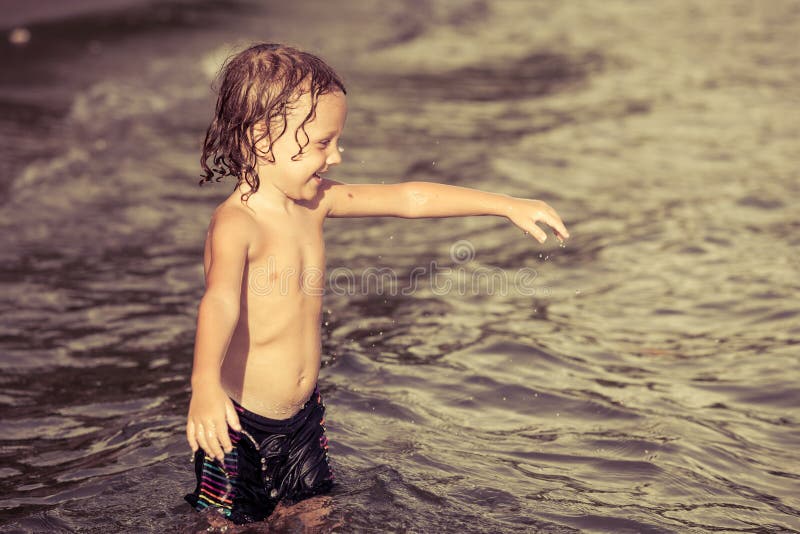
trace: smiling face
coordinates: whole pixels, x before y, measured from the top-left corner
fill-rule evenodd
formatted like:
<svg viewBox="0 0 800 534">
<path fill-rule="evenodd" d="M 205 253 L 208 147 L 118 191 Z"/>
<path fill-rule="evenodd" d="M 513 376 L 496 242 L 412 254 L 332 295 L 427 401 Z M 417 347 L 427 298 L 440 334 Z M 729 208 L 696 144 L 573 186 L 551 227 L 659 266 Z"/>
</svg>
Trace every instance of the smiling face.
<svg viewBox="0 0 800 534">
<path fill-rule="evenodd" d="M 313 120 L 306 123 L 304 129 L 298 130 L 311 108 L 311 99 L 308 93 L 302 96 L 295 104 L 295 108 L 287 114 L 287 125 L 285 133 L 273 143 L 272 152 L 275 162 L 270 162 L 265 159 L 259 162 L 258 171 L 263 186 L 272 186 L 291 200 L 309 200 L 313 199 L 321 182 L 321 175 L 331 166 L 342 162 L 338 142 L 344 126 L 347 111 L 346 96 L 339 91 L 319 96 Z M 309 143 L 303 148 L 302 154 L 297 154 L 304 142 L 307 134 Z M 265 151 L 268 146 L 259 146 L 260 150 Z"/>
</svg>

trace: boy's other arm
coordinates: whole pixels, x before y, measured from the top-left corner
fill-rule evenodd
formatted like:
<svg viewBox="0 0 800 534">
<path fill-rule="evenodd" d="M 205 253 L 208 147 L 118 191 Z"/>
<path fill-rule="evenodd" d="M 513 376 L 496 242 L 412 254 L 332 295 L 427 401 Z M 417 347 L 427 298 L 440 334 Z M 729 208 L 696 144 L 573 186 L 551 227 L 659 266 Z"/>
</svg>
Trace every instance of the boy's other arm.
<svg viewBox="0 0 800 534">
<path fill-rule="evenodd" d="M 540 200 L 524 199 L 462 187 L 428 182 L 410 182 L 386 185 L 370 184 L 345 184 L 326 179 L 322 187 L 329 217 L 351 217 L 388 216 L 412 218 L 494 215 L 507 217 L 510 221 L 542 242 L 546 240 L 547 235 L 535 222 L 543 222 L 552 228 L 560 240 L 568 238 L 569 234 L 561 219 L 554 209 Z"/>
<path fill-rule="evenodd" d="M 233 210 L 222 210 L 213 217 L 209 233 L 211 254 L 210 263 L 206 277 L 206 289 L 199 306 L 192 375 L 192 394 L 186 428 L 187 438 L 193 451 L 200 447 L 209 455 L 222 459 L 224 451 L 232 450 L 227 428 L 228 424 L 235 429 L 239 429 L 238 417 L 232 403 L 222 387 L 220 373 L 221 365 L 239 318 L 239 310 L 243 274 L 250 244 L 251 222 L 246 214 Z"/>
</svg>

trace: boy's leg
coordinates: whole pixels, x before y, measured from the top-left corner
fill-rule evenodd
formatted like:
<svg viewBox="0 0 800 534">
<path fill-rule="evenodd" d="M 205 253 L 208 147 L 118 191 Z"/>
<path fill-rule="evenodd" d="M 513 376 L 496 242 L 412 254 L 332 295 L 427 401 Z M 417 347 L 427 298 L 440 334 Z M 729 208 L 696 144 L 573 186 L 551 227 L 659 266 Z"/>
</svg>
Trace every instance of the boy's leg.
<svg viewBox="0 0 800 534">
<path fill-rule="evenodd" d="M 335 477 L 328 458 L 328 440 L 325 434 L 324 418 L 325 408 L 321 395 L 317 387 L 310 401 L 310 413 L 303 426 L 293 437 L 290 445 L 289 460 L 285 479 L 288 485 L 285 497 L 295 502 L 311 496 L 328 492 L 332 488 Z"/>
<path fill-rule="evenodd" d="M 185 500 L 191 504 L 195 510 L 202 511 L 208 508 L 213 509 L 225 517 L 230 517 L 232 513 L 233 500 L 236 494 L 236 488 L 238 469 L 238 453 L 237 448 L 238 434 L 229 430 L 229 435 L 235 450 L 224 455 L 224 462 L 220 462 L 214 458 L 207 455 L 203 449 L 198 449 L 195 454 L 194 461 L 197 484 L 195 491 L 185 496 Z"/>
<path fill-rule="evenodd" d="M 184 497 L 198 512 L 210 508 L 237 524 L 261 521 L 271 514 L 278 502 L 267 493 L 264 484 L 261 459 L 258 451 L 242 433 L 229 428 L 229 435 L 233 448 L 232 452 L 224 454 L 224 462 L 220 462 L 199 449 L 195 455 L 195 471 L 198 485 L 193 493 Z M 236 406 L 244 432 L 258 433 L 254 429 L 249 428 L 242 407 Z"/>
</svg>

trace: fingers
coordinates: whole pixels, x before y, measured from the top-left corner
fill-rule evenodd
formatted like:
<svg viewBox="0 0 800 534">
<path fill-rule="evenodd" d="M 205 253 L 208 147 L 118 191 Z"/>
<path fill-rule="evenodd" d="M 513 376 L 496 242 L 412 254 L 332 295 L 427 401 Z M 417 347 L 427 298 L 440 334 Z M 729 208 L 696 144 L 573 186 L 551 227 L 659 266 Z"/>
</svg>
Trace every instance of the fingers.
<svg viewBox="0 0 800 534">
<path fill-rule="evenodd" d="M 546 209 L 538 211 L 534 217 L 534 222 L 542 221 L 543 222 L 552 228 L 559 240 L 563 241 L 564 238 L 569 238 L 569 233 L 560 217 L 558 215 L 551 207 L 546 205 Z M 530 232 L 542 243 L 544 243 L 547 237 L 546 233 L 534 224 L 533 226 L 538 230 Z"/>
<path fill-rule="evenodd" d="M 229 400 L 226 404 L 226 419 L 229 426 L 238 432 L 242 430 L 239 420 L 238 415 L 234 407 L 232 402 Z"/>
<path fill-rule="evenodd" d="M 227 424 L 222 426 L 226 431 L 219 433 L 218 438 L 221 446 L 225 453 L 229 453 L 232 452 L 233 448 L 229 435 L 227 431 Z"/>
<path fill-rule="evenodd" d="M 555 213 L 544 218 L 543 221 L 551 227 L 559 240 L 563 241 L 563 238 L 569 238 L 569 233 L 560 218 Z"/>
<path fill-rule="evenodd" d="M 525 232 L 534 236 L 540 243 L 544 243 L 547 239 L 547 235 L 536 223 L 530 223 L 530 229 Z"/>
<path fill-rule="evenodd" d="M 236 431 L 241 431 L 238 415 L 232 403 L 229 399 L 225 404 L 225 413 L 227 426 L 229 426 Z M 228 432 L 226 432 L 220 436 L 220 440 L 222 447 L 226 453 L 230 453 L 233 449 L 232 443 Z"/>
<path fill-rule="evenodd" d="M 213 456 L 220 461 L 224 461 L 224 440 L 228 440 L 227 431 L 226 425 L 218 425 L 212 422 L 206 432 Z M 220 435 L 219 428 L 223 429 L 224 434 Z M 230 442 L 228 441 L 228 449 L 230 449 Z"/>
<path fill-rule="evenodd" d="M 554 214 L 553 221 L 548 223 L 553 229 L 556 233 L 557 237 L 561 240 L 571 237 L 563 222 L 557 214 Z"/>
<path fill-rule="evenodd" d="M 220 461 L 224 461 L 224 453 L 221 445 L 222 439 L 217 432 L 218 427 L 226 428 L 222 425 L 217 425 L 212 421 L 205 424 L 197 423 L 195 436 L 200 446 L 208 455 L 213 457 Z M 230 447 L 230 442 L 226 432 L 225 439 L 228 439 L 228 444 Z"/>
<path fill-rule="evenodd" d="M 186 427 L 186 436 L 193 453 L 197 451 L 198 447 L 198 443 L 195 437 L 195 426 L 193 421 L 189 420 Z"/>
<path fill-rule="evenodd" d="M 205 430 L 202 424 L 199 423 L 195 425 L 196 431 L 195 435 L 198 443 L 200 447 L 206 454 L 213 455 L 213 453 L 206 438 Z"/>
</svg>

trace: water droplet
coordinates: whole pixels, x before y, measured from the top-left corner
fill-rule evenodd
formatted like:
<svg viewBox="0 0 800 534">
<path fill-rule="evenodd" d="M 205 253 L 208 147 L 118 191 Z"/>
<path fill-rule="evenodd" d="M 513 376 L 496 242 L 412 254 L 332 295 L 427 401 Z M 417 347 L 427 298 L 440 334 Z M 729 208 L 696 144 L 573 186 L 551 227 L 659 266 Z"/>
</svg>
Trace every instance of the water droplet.
<svg viewBox="0 0 800 534">
<path fill-rule="evenodd" d="M 390 235 L 389 238 L 391 241 L 393 239 L 393 235 Z"/>
<path fill-rule="evenodd" d="M 343 147 L 339 147 L 338 149 L 340 153 L 343 153 L 344 152 L 344 148 Z"/>
<path fill-rule="evenodd" d="M 432 166 L 435 166 L 436 162 L 434 160 L 432 163 Z"/>
<path fill-rule="evenodd" d="M 16 46 L 20 46 L 25 45 L 29 43 L 31 38 L 31 33 L 27 28 L 21 27 L 15 28 L 9 33 L 8 38 L 9 43 Z"/>
<path fill-rule="evenodd" d="M 575 290 L 575 295 L 579 295 L 581 294 L 581 290 Z"/>
</svg>

